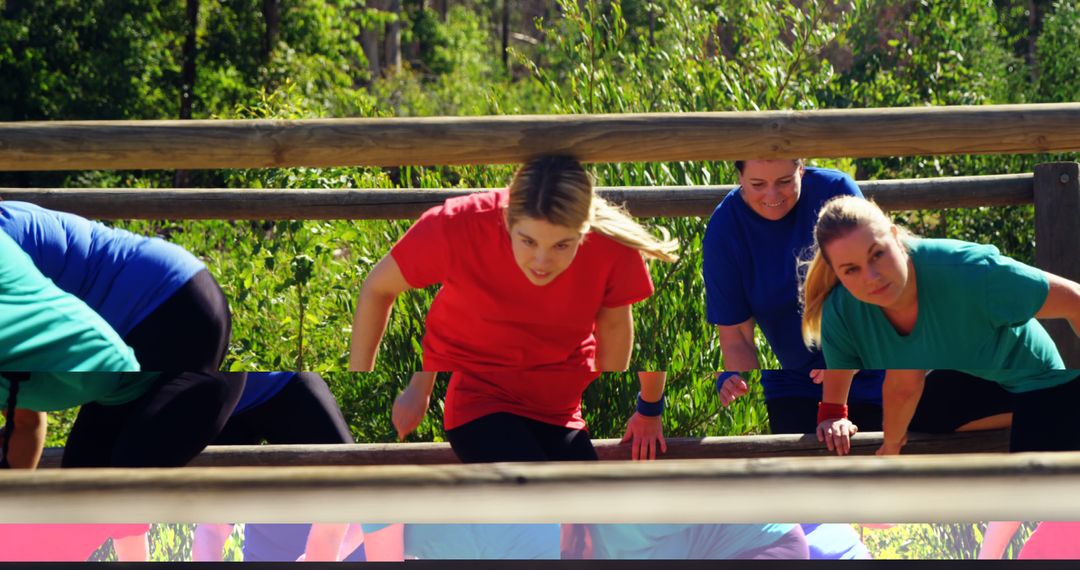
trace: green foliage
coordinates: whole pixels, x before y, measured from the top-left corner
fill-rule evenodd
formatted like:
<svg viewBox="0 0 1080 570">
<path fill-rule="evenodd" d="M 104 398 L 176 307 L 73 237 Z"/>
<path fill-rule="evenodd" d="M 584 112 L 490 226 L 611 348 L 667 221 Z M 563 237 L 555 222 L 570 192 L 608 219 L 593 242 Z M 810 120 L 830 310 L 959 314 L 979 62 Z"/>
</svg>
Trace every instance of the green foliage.
<svg viewBox="0 0 1080 570">
<path fill-rule="evenodd" d="M 877 529 L 855 525 L 874 559 L 959 559 L 972 560 L 977 557 L 986 527 L 985 523 L 960 523 L 940 524 L 904 524 L 885 529 Z M 1003 559 L 1014 559 L 1034 528 L 1036 523 L 1027 523 L 1018 530 L 1006 550 Z"/>
<path fill-rule="evenodd" d="M 1043 23 L 1043 29 L 1037 40 L 1038 82 L 1038 100 L 1044 102 L 1071 102 L 1080 100 L 1080 43 L 1076 42 L 1080 34 L 1080 4 L 1072 0 L 1055 1 L 1052 10 Z"/>
</svg>

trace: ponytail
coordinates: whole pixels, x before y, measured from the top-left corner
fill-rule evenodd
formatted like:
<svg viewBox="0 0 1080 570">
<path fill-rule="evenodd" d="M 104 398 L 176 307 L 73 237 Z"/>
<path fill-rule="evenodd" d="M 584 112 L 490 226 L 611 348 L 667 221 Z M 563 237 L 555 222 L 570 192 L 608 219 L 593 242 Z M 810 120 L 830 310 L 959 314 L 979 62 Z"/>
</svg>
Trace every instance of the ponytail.
<svg viewBox="0 0 1080 570">
<path fill-rule="evenodd" d="M 677 240 L 671 238 L 665 227 L 658 228 L 664 238 L 659 239 L 634 220 L 620 207 L 612 204 L 597 196 L 593 200 L 593 208 L 591 224 L 592 230 L 630 248 L 638 249 L 644 256 L 671 263 L 678 261 L 677 252 L 679 245 Z"/>
<path fill-rule="evenodd" d="M 807 348 L 812 350 L 820 346 L 820 333 L 822 313 L 825 300 L 829 294 L 839 282 L 838 278 L 819 248 L 815 248 L 812 260 L 806 263 L 806 274 L 800 285 L 800 299 L 803 311 L 802 322 L 802 337 Z"/>
</svg>

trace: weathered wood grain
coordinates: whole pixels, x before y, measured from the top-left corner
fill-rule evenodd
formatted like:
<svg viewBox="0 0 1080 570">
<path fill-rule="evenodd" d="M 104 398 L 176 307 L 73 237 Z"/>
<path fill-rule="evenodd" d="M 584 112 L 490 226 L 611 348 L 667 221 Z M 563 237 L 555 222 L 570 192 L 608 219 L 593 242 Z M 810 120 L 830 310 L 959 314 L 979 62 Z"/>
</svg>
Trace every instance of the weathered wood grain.
<svg viewBox="0 0 1080 570">
<path fill-rule="evenodd" d="M 0 170 L 179 169 L 492 164 L 519 163 L 538 155 L 552 153 L 571 154 L 586 162 L 638 162 L 813 157 L 860 157 L 1080 151 L 1080 131 L 1069 126 L 1080 122 L 1080 103 L 744 112 L 400 118 L 281 120 L 89 121 L 20 122 L 0 124 Z"/>
</svg>

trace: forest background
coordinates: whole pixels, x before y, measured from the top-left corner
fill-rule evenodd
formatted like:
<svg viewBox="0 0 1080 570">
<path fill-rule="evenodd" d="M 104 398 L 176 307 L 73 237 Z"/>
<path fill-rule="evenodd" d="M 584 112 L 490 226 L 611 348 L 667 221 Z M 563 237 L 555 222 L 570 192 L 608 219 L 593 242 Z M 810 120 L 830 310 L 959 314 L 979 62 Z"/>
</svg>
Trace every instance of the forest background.
<svg viewBox="0 0 1080 570">
<path fill-rule="evenodd" d="M 806 0 L 787 2 L 725 0 L 0 0 L 0 120 L 379 117 L 400 116 L 729 111 L 1080 101 L 1080 4 L 1075 0 Z M 234 370 L 313 370 L 322 372 L 337 395 L 358 442 L 392 441 L 389 404 L 420 363 L 419 337 L 434 289 L 410 292 L 398 300 L 374 374 L 345 374 L 354 299 L 365 274 L 409 225 L 402 221 L 300 221 L 262 222 L 155 220 L 114 224 L 181 244 L 204 260 L 231 300 L 235 327 L 226 366 Z M 715 334 L 705 322 L 700 247 L 704 218 L 646 219 L 648 224 L 667 228 L 683 245 L 681 262 L 651 266 L 658 293 L 635 307 L 637 340 L 631 370 L 668 370 L 670 374 L 665 429 L 669 436 L 738 435 L 769 430 L 759 387 L 728 409 L 719 407 L 710 372 L 723 366 Z M 513 165 L 446 167 L 0 173 L 0 187 L 468 188 L 505 186 Z M 1006 254 L 1031 263 L 1034 240 L 1032 206 L 897 213 L 918 234 L 996 244 Z M 1076 159 L 1071 154 L 814 160 L 810 163 L 845 170 L 860 180 L 1031 172 L 1037 162 Z M 601 185 L 690 185 L 735 183 L 733 166 L 719 161 L 589 165 Z M 595 437 L 619 437 L 636 395 L 633 376 L 610 375 L 592 385 L 584 397 L 587 420 Z M 928 526 L 923 537 L 876 546 L 877 554 L 916 555 L 924 545 L 970 558 L 978 525 L 960 525 L 944 535 Z M 440 400 L 411 440 L 442 440 Z M 62 444 L 71 415 L 52 418 L 50 445 Z M 764 366 L 776 367 L 775 359 L 758 334 Z"/>
</svg>

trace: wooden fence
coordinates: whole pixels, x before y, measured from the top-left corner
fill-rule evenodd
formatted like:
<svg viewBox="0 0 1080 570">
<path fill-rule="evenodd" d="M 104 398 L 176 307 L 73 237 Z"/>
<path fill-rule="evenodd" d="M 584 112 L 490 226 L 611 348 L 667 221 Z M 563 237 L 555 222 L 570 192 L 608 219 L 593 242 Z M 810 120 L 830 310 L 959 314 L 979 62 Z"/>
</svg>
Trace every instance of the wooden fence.
<svg viewBox="0 0 1080 570">
<path fill-rule="evenodd" d="M 587 162 L 683 161 L 799 157 L 870 157 L 956 154 L 1072 152 L 1080 151 L 1080 132 L 1070 126 L 1080 123 L 1080 103 L 801 111 L 358 119 L 205 121 L 73 121 L 0 123 L 0 170 L 23 171 L 90 169 L 177 169 L 488 164 L 515 163 L 543 153 L 567 153 Z M 410 218 L 459 190 L 438 190 L 64 189 L 0 189 L 0 197 L 29 201 L 98 218 Z M 889 209 L 946 208 L 1031 203 L 1035 204 L 1036 266 L 1076 281 L 1080 278 L 1080 164 L 1064 162 L 1038 165 L 1033 174 L 938 179 L 861 182 L 867 193 Z M 606 188 L 603 192 L 640 216 L 705 216 L 731 187 L 712 186 L 688 188 Z M 1080 369 L 1080 341 L 1064 321 L 1045 321 L 1068 366 Z"/>
<path fill-rule="evenodd" d="M 1080 452 L 1018 454 L 820 458 L 806 457 L 677 460 L 650 462 L 593 462 L 305 467 L 212 467 L 197 469 L 104 469 L 17 471 L 0 474 L 0 522 L 196 522 L 232 520 L 281 523 L 362 521 L 426 523 L 553 523 L 576 522 L 613 523 L 770 523 L 779 521 L 928 523 L 997 520 L 1080 520 Z"/>
<path fill-rule="evenodd" d="M 447 443 L 379 443 L 372 444 L 210 446 L 190 463 L 190 467 L 416 465 L 454 464 L 459 462 Z M 778 434 L 693 438 L 667 438 L 667 452 L 658 456 L 662 460 L 689 459 L 722 459 L 813 456 L 826 457 L 834 455 L 812 434 Z M 929 434 L 911 433 L 904 454 L 934 454 L 1008 452 L 1009 430 L 945 434 Z M 620 444 L 618 439 L 600 439 L 592 441 L 601 461 L 625 461 L 631 458 L 630 444 Z M 860 432 L 852 438 L 852 455 L 873 455 L 882 443 L 882 432 Z M 49 448 L 43 455 L 40 468 L 59 468 L 63 448 Z"/>
</svg>

